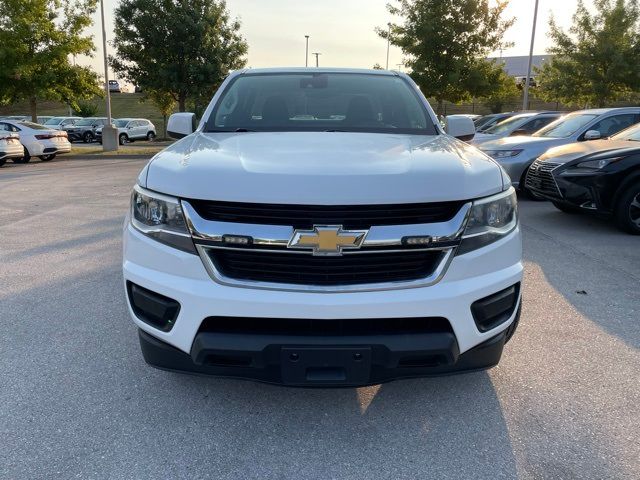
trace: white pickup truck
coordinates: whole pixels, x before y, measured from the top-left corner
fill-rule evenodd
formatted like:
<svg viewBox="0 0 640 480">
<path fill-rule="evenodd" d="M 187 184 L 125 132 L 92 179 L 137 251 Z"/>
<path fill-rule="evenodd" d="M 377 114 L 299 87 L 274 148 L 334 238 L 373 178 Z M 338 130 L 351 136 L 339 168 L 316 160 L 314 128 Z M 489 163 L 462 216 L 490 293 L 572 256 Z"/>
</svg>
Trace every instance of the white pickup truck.
<svg viewBox="0 0 640 480">
<path fill-rule="evenodd" d="M 182 138 L 152 159 L 138 176 L 124 230 L 124 282 L 131 315 L 137 325 L 143 354 L 149 364 L 163 369 L 251 379 L 297 386 L 349 386 L 373 384 L 398 379 L 490 368 L 499 362 L 505 342 L 514 334 L 521 310 L 522 251 L 516 197 L 508 176 L 495 161 L 462 141 L 474 137 L 473 121 L 463 117 L 448 117 L 444 130 L 423 95 L 409 76 L 387 70 L 317 69 L 251 69 L 232 73 L 218 90 L 197 126 L 191 113 L 174 114 L 167 125 L 171 136 Z"/>
</svg>

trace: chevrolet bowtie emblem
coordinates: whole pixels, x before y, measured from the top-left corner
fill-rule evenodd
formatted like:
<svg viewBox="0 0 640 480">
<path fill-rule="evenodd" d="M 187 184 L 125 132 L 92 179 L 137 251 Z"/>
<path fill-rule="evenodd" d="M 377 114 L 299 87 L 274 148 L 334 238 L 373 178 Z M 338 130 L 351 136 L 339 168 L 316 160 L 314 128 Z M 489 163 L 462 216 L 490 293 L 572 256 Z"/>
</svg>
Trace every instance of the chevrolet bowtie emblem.
<svg viewBox="0 0 640 480">
<path fill-rule="evenodd" d="M 316 226 L 311 230 L 295 230 L 293 235 L 288 245 L 288 248 L 309 249 L 313 251 L 313 255 L 317 255 L 334 256 L 341 255 L 344 249 L 355 249 L 360 248 L 368 232 L 365 230 L 343 230 L 341 226 Z"/>
</svg>

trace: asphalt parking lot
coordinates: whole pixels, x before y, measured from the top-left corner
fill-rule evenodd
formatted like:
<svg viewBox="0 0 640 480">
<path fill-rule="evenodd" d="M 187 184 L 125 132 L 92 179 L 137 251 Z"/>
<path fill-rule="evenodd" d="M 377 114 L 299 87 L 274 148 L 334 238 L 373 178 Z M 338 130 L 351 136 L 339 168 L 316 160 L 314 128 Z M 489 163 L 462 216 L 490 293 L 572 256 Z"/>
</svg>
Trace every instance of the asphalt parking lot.
<svg viewBox="0 0 640 480">
<path fill-rule="evenodd" d="M 120 268 L 122 223 L 131 188 L 144 160 L 74 160 L 61 158 L 49 163 L 8 164 L 0 170 L 0 326 L 0 479 L 42 478 L 219 478 L 375 478 L 380 479 L 457 478 L 639 478 L 640 462 L 640 238 L 618 232 L 611 224 L 597 219 L 559 213 L 548 203 L 520 202 L 526 264 L 523 317 L 518 332 L 506 348 L 501 364 L 490 371 L 442 378 L 402 381 L 360 389 L 293 389 L 240 381 L 196 377 L 158 371 L 146 366 L 140 354 L 135 329 L 126 312 Z"/>
</svg>

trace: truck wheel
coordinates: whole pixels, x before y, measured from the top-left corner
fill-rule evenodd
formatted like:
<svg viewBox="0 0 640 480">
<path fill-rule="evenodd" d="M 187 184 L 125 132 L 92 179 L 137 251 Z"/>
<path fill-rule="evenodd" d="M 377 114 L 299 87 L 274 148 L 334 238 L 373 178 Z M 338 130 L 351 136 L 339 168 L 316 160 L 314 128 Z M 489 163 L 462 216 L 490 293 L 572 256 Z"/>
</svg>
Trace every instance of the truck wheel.
<svg viewBox="0 0 640 480">
<path fill-rule="evenodd" d="M 123 133 L 119 135 L 119 144 L 122 145 L 126 144 L 129 140 L 127 135 Z"/>
<path fill-rule="evenodd" d="M 41 161 L 45 162 L 53 160 L 56 156 L 56 154 L 47 154 L 49 155 L 44 155 L 39 157 Z"/>
<path fill-rule="evenodd" d="M 92 133 L 87 131 L 87 132 L 84 133 L 83 138 L 83 142 L 86 143 L 90 143 L 94 141 L 94 137 Z"/>
<path fill-rule="evenodd" d="M 580 207 L 576 207 L 571 205 L 564 204 L 559 202 L 552 201 L 552 204 L 559 210 L 565 213 L 572 214 L 576 214 L 581 213 Z"/>
<path fill-rule="evenodd" d="M 633 234 L 640 235 L 640 183 L 636 183 L 628 188 L 621 196 L 617 204 L 615 212 L 616 222 L 619 228 L 629 233 Z"/>
<path fill-rule="evenodd" d="M 24 149 L 24 156 L 20 158 L 14 158 L 13 161 L 14 163 L 18 163 L 22 164 L 23 163 L 27 163 L 30 161 L 31 157 L 25 146 Z"/>
</svg>

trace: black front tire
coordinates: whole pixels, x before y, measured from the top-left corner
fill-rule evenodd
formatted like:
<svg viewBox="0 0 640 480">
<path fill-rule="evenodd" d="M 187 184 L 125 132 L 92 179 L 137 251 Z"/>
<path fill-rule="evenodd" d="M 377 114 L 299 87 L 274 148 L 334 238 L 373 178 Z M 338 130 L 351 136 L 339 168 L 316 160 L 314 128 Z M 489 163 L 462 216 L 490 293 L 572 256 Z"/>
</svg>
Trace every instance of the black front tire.
<svg viewBox="0 0 640 480">
<path fill-rule="evenodd" d="M 0 159 L 0 167 L 2 167 L 6 162 L 6 158 L 2 158 L 4 159 Z"/>
<path fill-rule="evenodd" d="M 53 160 L 56 156 L 56 154 L 50 154 L 46 155 L 43 155 L 39 157 L 41 161 L 46 162 Z"/>
<path fill-rule="evenodd" d="M 581 213 L 581 211 L 579 207 L 574 206 L 565 204 L 558 202 L 553 201 L 552 204 L 559 210 L 565 213 L 572 214 L 576 214 Z"/>
<path fill-rule="evenodd" d="M 85 132 L 82 138 L 84 143 L 92 143 L 94 140 L 94 135 L 90 132 Z"/>
<path fill-rule="evenodd" d="M 119 144 L 121 145 L 125 145 L 129 140 L 127 135 L 125 134 L 120 134 L 119 137 Z"/>
<path fill-rule="evenodd" d="M 12 160 L 15 164 L 16 163 L 22 164 L 27 163 L 30 161 L 31 157 L 25 146 L 24 148 L 24 156 L 20 158 L 15 158 Z"/>
<path fill-rule="evenodd" d="M 619 228 L 631 234 L 640 235 L 640 183 L 636 183 L 625 190 L 620 197 L 617 203 L 615 214 L 616 222 Z"/>
<path fill-rule="evenodd" d="M 148 132 L 146 137 L 147 141 L 154 141 L 156 137 L 156 134 L 153 132 Z"/>
</svg>

